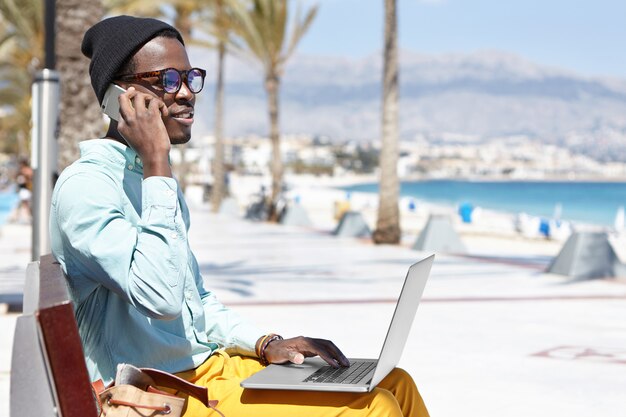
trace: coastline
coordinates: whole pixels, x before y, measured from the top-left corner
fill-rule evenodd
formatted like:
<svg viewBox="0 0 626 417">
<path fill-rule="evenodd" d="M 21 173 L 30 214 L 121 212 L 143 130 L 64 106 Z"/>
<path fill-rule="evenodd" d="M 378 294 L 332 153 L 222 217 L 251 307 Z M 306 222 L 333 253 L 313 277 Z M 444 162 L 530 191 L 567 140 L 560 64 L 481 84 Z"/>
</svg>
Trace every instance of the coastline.
<svg viewBox="0 0 626 417">
<path fill-rule="evenodd" d="M 434 177 L 419 175 L 410 175 L 402 178 L 401 182 L 424 181 L 455 181 L 478 182 L 546 182 L 573 183 L 626 183 L 626 177 L 613 176 L 609 177 L 597 176 L 583 176 L 574 178 L 563 176 L 549 176 L 524 178 L 505 176 L 482 176 L 460 177 L 451 176 L 447 177 Z"/>
<path fill-rule="evenodd" d="M 403 245 L 412 246 L 431 214 L 440 214 L 449 216 L 455 229 L 467 248 L 469 254 L 480 256 L 543 256 L 552 257 L 558 254 L 569 234 L 554 235 L 549 239 L 538 233 L 522 233 L 516 229 L 516 214 L 495 210 L 479 209 L 470 223 L 462 222 L 456 205 L 435 203 L 417 199 L 415 209 L 409 209 L 410 197 L 401 197 L 399 202 Z M 337 203 L 347 200 L 347 192 L 340 187 L 348 187 L 357 184 L 368 184 L 379 180 L 373 176 L 320 177 L 304 175 L 285 175 L 285 182 L 288 186 L 288 191 L 284 194 L 289 201 L 297 201 L 305 210 L 314 228 L 330 233 L 337 226 L 336 207 Z M 262 184 L 269 190 L 269 185 L 263 177 L 257 177 L 233 175 L 231 179 L 231 190 L 242 211 L 257 195 Z M 351 191 L 349 195 L 349 205 L 351 210 L 360 212 L 371 230 L 375 229 L 377 213 L 378 193 Z M 607 227 L 580 222 L 575 224 L 576 230 L 608 231 Z M 611 236 L 616 242 L 616 251 L 621 259 L 626 259 L 626 251 L 619 249 L 626 246 L 624 236 Z"/>
<path fill-rule="evenodd" d="M 535 180 L 501 181 L 475 181 L 464 179 L 430 179 L 417 181 L 402 179 L 400 192 L 402 197 L 410 197 L 417 201 L 456 207 L 467 205 L 515 216 L 522 215 L 543 222 L 553 220 L 558 223 L 567 222 L 576 227 L 612 230 L 616 222 L 616 216 L 626 205 L 626 183 L 610 181 L 539 181 Z M 360 182 L 341 188 L 351 192 L 361 191 L 377 193 L 377 182 L 364 183 Z"/>
</svg>

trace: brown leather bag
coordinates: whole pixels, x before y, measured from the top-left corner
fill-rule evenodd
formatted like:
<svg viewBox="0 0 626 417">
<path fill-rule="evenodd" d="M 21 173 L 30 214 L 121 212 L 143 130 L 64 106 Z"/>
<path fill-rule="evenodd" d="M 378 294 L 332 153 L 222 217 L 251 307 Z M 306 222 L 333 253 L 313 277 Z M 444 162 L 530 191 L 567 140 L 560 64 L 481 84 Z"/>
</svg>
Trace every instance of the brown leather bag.
<svg viewBox="0 0 626 417">
<path fill-rule="evenodd" d="M 170 417 L 181 417 L 185 406 L 185 398 L 159 390 L 157 387 L 170 389 L 192 396 L 219 414 L 223 416 L 221 412 L 215 408 L 219 401 L 209 400 L 207 388 L 195 385 L 176 376 L 166 372 L 148 368 L 139 368 L 126 364 L 119 364 L 115 383 L 106 388 L 101 381 L 96 381 L 93 385 L 99 407 L 100 416 L 113 417 L 140 417 L 166 415 Z"/>
</svg>

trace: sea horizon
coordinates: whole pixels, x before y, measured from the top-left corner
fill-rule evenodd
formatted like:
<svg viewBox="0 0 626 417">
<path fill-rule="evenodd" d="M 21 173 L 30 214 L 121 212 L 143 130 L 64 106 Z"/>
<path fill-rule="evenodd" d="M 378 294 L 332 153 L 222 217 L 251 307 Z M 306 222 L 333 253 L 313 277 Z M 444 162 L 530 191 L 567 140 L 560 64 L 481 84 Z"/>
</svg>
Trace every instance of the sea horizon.
<svg viewBox="0 0 626 417">
<path fill-rule="evenodd" d="M 607 180 L 554 180 L 454 179 L 427 179 L 417 180 L 401 181 L 400 193 L 401 197 L 412 198 L 418 203 L 420 201 L 457 207 L 462 204 L 468 204 L 488 210 L 503 212 L 514 215 L 525 213 L 529 215 L 550 219 L 555 217 L 574 223 L 581 223 L 612 227 L 619 208 L 626 206 L 626 182 Z M 348 192 L 378 193 L 378 182 L 365 182 L 346 186 L 338 187 Z"/>
</svg>

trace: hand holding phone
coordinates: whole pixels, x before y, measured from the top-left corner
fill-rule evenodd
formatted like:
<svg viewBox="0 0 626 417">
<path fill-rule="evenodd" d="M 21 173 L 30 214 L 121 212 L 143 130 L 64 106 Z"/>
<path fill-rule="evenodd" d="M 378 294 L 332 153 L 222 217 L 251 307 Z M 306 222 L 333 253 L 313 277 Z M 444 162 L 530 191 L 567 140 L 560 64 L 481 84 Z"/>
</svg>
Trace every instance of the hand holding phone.
<svg viewBox="0 0 626 417">
<path fill-rule="evenodd" d="M 137 152 L 143 163 L 145 178 L 156 175 L 161 176 L 171 177 L 171 169 L 169 163 L 169 154 L 171 147 L 171 141 L 163 119 L 168 115 L 168 110 L 163 100 L 153 94 L 150 94 L 136 90 L 132 85 L 127 91 L 117 86 L 112 85 L 106 92 L 107 100 L 103 100 L 103 111 L 113 119 L 117 117 L 117 130 L 128 146 Z"/>
<path fill-rule="evenodd" d="M 120 117 L 119 106 L 119 95 L 126 93 L 126 90 L 119 86 L 115 84 L 110 84 L 106 92 L 105 93 L 101 107 L 104 113 L 113 120 L 119 121 Z"/>
</svg>

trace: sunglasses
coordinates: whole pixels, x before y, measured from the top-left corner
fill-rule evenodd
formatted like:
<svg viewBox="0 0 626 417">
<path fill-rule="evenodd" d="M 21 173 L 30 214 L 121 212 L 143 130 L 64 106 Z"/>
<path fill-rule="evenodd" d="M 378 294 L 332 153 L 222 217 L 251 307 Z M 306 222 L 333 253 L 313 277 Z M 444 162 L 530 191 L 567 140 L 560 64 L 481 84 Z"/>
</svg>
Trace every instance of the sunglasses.
<svg viewBox="0 0 626 417">
<path fill-rule="evenodd" d="M 160 70 L 134 74 L 122 75 L 116 78 L 121 81 L 136 81 L 148 78 L 158 77 L 158 81 L 166 92 L 171 94 L 175 94 L 180 90 L 183 80 L 191 92 L 195 94 L 199 93 L 203 88 L 206 71 L 199 68 L 192 68 L 188 70 L 180 71 L 174 68 L 168 68 Z"/>
</svg>

